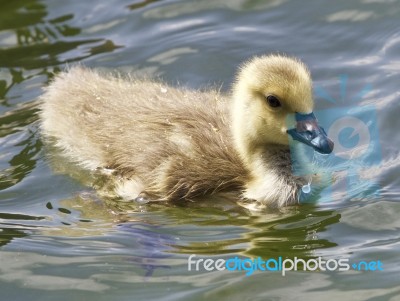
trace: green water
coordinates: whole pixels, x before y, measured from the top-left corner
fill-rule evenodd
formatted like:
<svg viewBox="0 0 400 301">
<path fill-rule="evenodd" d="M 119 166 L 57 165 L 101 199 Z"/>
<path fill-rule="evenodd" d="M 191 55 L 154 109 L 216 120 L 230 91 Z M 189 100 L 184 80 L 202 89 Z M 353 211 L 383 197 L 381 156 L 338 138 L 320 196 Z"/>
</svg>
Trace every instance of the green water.
<svg viewBox="0 0 400 301">
<path fill-rule="evenodd" d="M 400 206 L 399 153 L 400 135 L 398 75 L 400 71 L 400 0 L 305 1 L 288 0 L 176 1 L 96 1 L 67 1 L 7 0 L 0 3 L 0 300 L 325 300 L 400 300 L 399 219 Z M 284 52 L 302 58 L 310 67 L 316 87 L 320 87 L 334 98 L 345 101 L 368 84 L 370 89 L 361 102 L 376 107 L 379 136 L 380 161 L 371 174 L 379 186 L 379 193 L 367 198 L 364 186 L 352 183 L 334 202 L 305 205 L 253 214 L 229 199 L 209 199 L 201 203 L 163 204 L 140 206 L 102 199 L 96 196 L 95 187 L 87 186 L 90 175 L 81 174 L 78 181 L 72 166 L 63 161 L 50 167 L 47 151 L 41 141 L 38 129 L 38 97 L 55 72 L 78 62 L 94 68 L 106 68 L 161 77 L 168 82 L 199 88 L 215 83 L 228 90 L 239 64 L 253 55 L 270 52 Z M 352 262 L 379 260 L 383 263 L 383 271 L 292 271 L 284 277 L 278 272 L 257 272 L 246 278 L 244 271 L 188 271 L 188 258 L 191 254 L 212 259 L 240 256 L 270 258 L 295 258 L 310 259 L 322 256 L 325 260 L 347 258 Z M 316 109 L 325 109 L 329 104 L 316 94 Z M 347 79 L 345 90 L 341 79 L 344 74 Z"/>
</svg>

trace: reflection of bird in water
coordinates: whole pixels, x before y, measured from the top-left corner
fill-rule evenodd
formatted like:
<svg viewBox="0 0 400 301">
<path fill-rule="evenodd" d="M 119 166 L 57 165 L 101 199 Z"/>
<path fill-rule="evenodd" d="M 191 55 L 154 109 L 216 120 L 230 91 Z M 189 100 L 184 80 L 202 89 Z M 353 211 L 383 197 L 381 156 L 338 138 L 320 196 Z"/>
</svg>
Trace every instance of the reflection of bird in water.
<svg viewBox="0 0 400 301">
<path fill-rule="evenodd" d="M 166 252 L 173 249 L 170 245 L 174 245 L 177 239 L 174 237 L 166 234 L 162 234 L 157 231 L 162 227 L 147 225 L 149 224 L 142 225 L 135 223 L 124 223 L 117 226 L 118 230 L 128 233 L 133 246 L 126 246 L 133 253 L 128 257 L 128 261 L 132 262 L 138 265 L 146 271 L 145 276 L 151 276 L 155 270 L 160 268 L 167 269 L 172 267 L 164 264 L 160 264 L 160 260 L 173 256 Z"/>
<path fill-rule="evenodd" d="M 127 214 L 126 210 L 119 209 L 110 204 L 100 201 L 90 192 L 82 192 L 79 197 L 63 200 L 59 202 L 48 202 L 46 206 L 52 219 L 56 224 L 50 227 L 46 226 L 40 229 L 40 233 L 47 236 L 64 237 L 72 237 L 85 238 L 89 241 L 100 242 L 100 244 L 94 243 L 95 254 L 113 254 L 124 257 L 126 261 L 138 266 L 145 271 L 146 276 L 150 276 L 156 268 L 169 268 L 169 266 L 162 263 L 162 259 L 169 258 L 172 254 L 167 251 L 174 250 L 172 246 L 176 245 L 178 239 L 174 236 L 166 233 L 163 227 L 155 225 L 150 222 L 137 220 L 134 215 Z M 71 240 L 71 244 L 79 243 L 80 239 L 76 240 Z M 88 251 L 83 248 L 83 252 Z M 76 254 L 80 254 L 78 250 Z"/>
<path fill-rule="evenodd" d="M 327 153 L 332 150 L 333 145 L 318 125 L 315 117 L 312 113 L 313 105 L 311 78 L 304 64 L 295 59 L 276 55 L 253 58 L 241 68 L 234 86 L 232 98 L 221 94 L 217 91 L 195 91 L 170 87 L 158 82 L 137 79 L 127 80 L 117 77 L 104 76 L 84 68 L 76 67 L 57 76 L 42 97 L 42 130 L 46 136 L 56 138 L 57 144 L 67 156 L 88 168 L 110 168 L 121 180 L 116 191 L 129 199 L 144 200 L 171 200 L 188 199 L 223 191 L 242 191 L 245 199 L 254 200 L 262 206 L 277 207 L 298 202 L 298 190 L 304 183 L 303 179 L 292 175 L 287 133 L 318 151 Z M 288 131 L 287 116 L 296 113 L 297 127 Z"/>
</svg>

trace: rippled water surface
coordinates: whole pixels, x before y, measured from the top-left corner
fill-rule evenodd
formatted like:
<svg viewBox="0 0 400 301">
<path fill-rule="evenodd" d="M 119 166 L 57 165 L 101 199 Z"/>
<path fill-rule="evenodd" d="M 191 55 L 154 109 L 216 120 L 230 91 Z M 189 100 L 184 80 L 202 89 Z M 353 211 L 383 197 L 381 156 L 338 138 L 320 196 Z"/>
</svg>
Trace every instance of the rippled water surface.
<svg viewBox="0 0 400 301">
<path fill-rule="evenodd" d="M 289 0 L 175 1 L 149 0 L 65 1 L 0 1 L 0 300 L 319 300 L 400 300 L 399 219 L 399 137 L 400 0 L 302 1 Z M 38 131 L 38 96 L 54 74 L 69 64 L 80 63 L 95 68 L 115 69 L 160 77 L 169 82 L 196 88 L 217 84 L 228 91 L 238 65 L 251 56 L 269 52 L 283 52 L 300 57 L 310 66 L 314 80 L 317 110 L 329 107 L 328 98 L 347 101 L 368 85 L 368 92 L 361 95 L 361 104 L 373 105 L 376 109 L 380 161 L 370 173 L 380 188 L 371 196 L 361 183 L 351 183 L 334 202 L 307 204 L 280 210 L 251 213 L 229 199 L 209 199 L 199 203 L 136 206 L 97 197 L 94 187 L 86 185 L 91 174 L 80 174 L 79 181 L 67 162 L 51 167 Z M 247 278 L 243 271 L 188 271 L 187 260 L 190 254 L 213 259 L 240 256 L 270 258 L 349 258 L 352 262 L 378 260 L 383 263 L 384 271 L 310 272 L 290 272 L 283 278 L 279 272 L 257 272 Z"/>
</svg>

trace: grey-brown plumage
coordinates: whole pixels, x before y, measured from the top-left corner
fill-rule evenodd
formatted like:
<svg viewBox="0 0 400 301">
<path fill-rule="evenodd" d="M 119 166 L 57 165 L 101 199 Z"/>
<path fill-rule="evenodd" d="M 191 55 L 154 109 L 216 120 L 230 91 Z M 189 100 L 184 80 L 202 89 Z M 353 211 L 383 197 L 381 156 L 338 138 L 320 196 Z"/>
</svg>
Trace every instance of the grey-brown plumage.
<svg viewBox="0 0 400 301">
<path fill-rule="evenodd" d="M 74 67 L 57 75 L 42 97 L 41 118 L 41 128 L 45 136 L 55 138 L 56 143 L 67 157 L 87 168 L 111 168 L 123 181 L 117 186 L 117 193 L 133 199 L 142 193 L 153 200 L 168 200 L 193 199 L 198 196 L 225 191 L 238 191 L 243 197 L 262 205 L 278 206 L 297 203 L 297 191 L 303 180 L 291 174 L 285 118 L 288 113 L 312 111 L 313 106 L 310 76 L 305 66 L 298 60 L 282 56 L 272 55 L 255 58 L 243 65 L 239 73 L 231 95 L 224 95 L 215 90 L 199 91 L 172 87 L 157 81 L 106 75 L 81 67 Z M 266 94 L 280 97 L 283 106 L 278 110 L 269 107 L 265 100 Z"/>
</svg>

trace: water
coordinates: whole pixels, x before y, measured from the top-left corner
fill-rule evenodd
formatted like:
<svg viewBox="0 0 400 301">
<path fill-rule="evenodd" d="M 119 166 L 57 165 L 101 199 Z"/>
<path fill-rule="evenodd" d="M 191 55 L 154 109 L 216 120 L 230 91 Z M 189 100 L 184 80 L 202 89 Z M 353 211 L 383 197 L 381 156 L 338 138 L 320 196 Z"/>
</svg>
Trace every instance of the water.
<svg viewBox="0 0 400 301">
<path fill-rule="evenodd" d="M 399 273 L 399 176 L 399 128 L 398 85 L 400 38 L 400 0 L 305 1 L 270 0 L 198 1 L 27 1 L 1 1 L 0 22 L 0 278 L 1 300 L 312 300 L 400 300 Z M 335 99 L 345 101 L 360 92 L 367 83 L 371 89 L 362 99 L 362 103 L 376 106 L 382 162 L 374 170 L 373 176 L 380 184 L 379 194 L 367 199 L 358 197 L 363 186 L 352 185 L 335 203 L 310 204 L 255 214 L 247 211 L 229 199 L 209 199 L 199 203 L 143 205 L 128 204 L 97 198 L 94 188 L 86 186 L 91 175 L 80 174 L 80 182 L 73 176 L 74 170 L 66 163 L 51 167 L 38 132 L 37 100 L 42 88 L 56 72 L 77 61 L 91 67 L 116 69 L 161 77 L 168 82 L 196 88 L 217 84 L 228 90 L 240 63 L 254 54 L 283 52 L 300 57 L 310 66 L 315 84 Z M 237 256 L 299 258 L 348 258 L 352 261 L 381 260 L 385 271 L 311 272 L 290 272 L 283 278 L 279 272 L 258 272 L 246 278 L 243 271 L 188 271 L 187 260 L 190 254 L 216 259 Z M 317 110 L 327 108 L 329 103 L 317 95 Z M 345 90 L 340 75 L 347 75 Z"/>
</svg>

